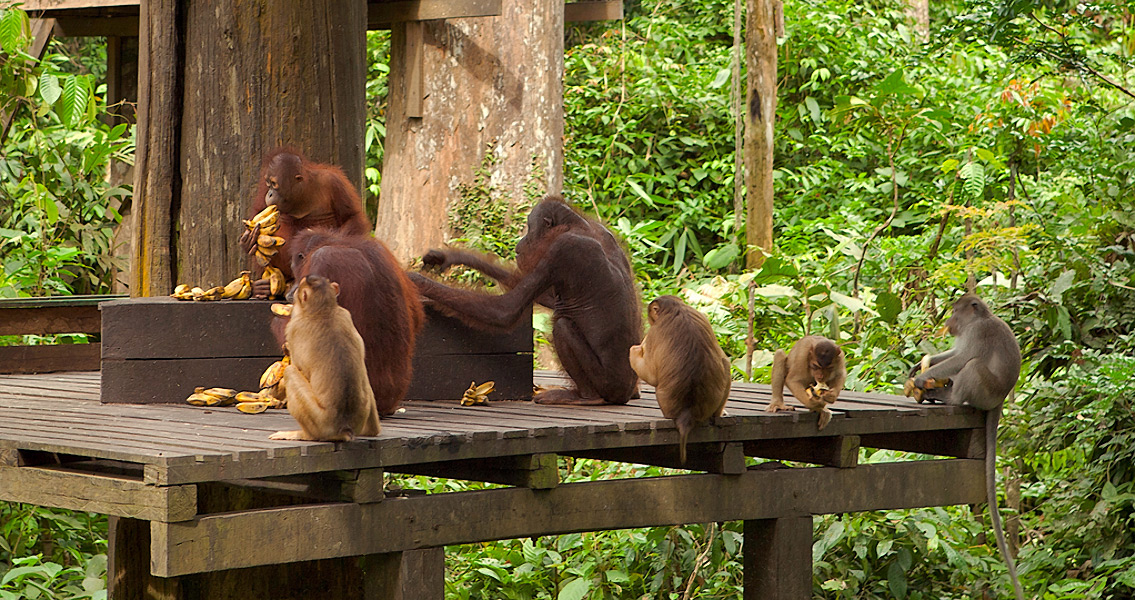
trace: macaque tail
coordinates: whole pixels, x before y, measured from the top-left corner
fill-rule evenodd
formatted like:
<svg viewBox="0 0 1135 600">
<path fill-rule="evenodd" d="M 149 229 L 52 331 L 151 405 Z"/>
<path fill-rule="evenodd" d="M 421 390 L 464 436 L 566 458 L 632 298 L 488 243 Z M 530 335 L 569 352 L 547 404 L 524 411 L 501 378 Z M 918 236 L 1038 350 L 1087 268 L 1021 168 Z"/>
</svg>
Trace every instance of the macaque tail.
<svg viewBox="0 0 1135 600">
<path fill-rule="evenodd" d="M 987 501 L 996 540 L 999 550 L 1007 566 L 1017 600 L 1024 600 L 1024 596 L 1019 582 L 1014 559 L 1008 550 L 1002 525 L 997 500 L 996 477 L 996 449 L 997 429 L 1002 407 L 998 406 L 986 412 L 986 451 L 985 464 L 987 492 Z"/>
<path fill-rule="evenodd" d="M 686 449 L 688 436 L 694 425 L 694 420 L 692 412 L 688 409 L 683 409 L 675 419 L 675 422 L 680 434 L 680 444 L 679 451 L 681 464 L 685 464 L 687 455 Z"/>
</svg>

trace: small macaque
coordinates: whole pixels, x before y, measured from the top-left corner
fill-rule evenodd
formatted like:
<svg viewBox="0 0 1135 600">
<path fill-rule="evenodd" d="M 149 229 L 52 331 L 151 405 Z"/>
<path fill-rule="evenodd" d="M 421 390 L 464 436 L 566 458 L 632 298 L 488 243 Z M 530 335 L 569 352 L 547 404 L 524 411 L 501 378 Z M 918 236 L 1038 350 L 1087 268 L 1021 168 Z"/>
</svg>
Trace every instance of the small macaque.
<svg viewBox="0 0 1135 600">
<path fill-rule="evenodd" d="M 308 276 L 301 281 L 296 291 L 290 319 L 284 332 L 291 362 L 284 370 L 281 399 L 286 398 L 288 411 L 300 425 L 300 430 L 275 432 L 270 439 L 333 441 L 350 441 L 356 436 L 374 436 L 380 432 L 379 417 L 374 396 L 366 371 L 363 340 L 356 330 L 349 312 L 337 304 L 339 285 L 319 276 Z"/>
<path fill-rule="evenodd" d="M 913 367 L 904 388 L 904 394 L 919 401 L 942 402 L 952 405 L 966 404 L 986 411 L 985 430 L 986 457 L 985 464 L 987 499 L 997 544 L 1007 565 L 1016 598 L 1023 600 L 1024 595 L 1017 576 L 1015 563 L 1006 544 L 997 503 L 996 490 L 996 445 L 997 429 L 1004 401 L 1016 385 L 1021 367 L 1020 349 L 1012 330 L 1005 322 L 993 314 L 990 308 L 974 293 L 966 293 L 954 303 L 951 316 L 945 324 L 955 339 L 954 348 L 944 353 L 924 357 L 919 364 Z"/>
<path fill-rule="evenodd" d="M 770 412 L 790 410 L 783 401 L 783 390 L 786 385 L 793 395 L 809 410 L 819 413 L 818 430 L 824 429 L 831 420 L 832 414 L 828 407 L 837 400 L 846 380 L 846 368 L 844 355 L 841 348 L 831 340 L 821 336 L 806 336 L 799 340 L 787 354 L 780 348 L 775 354 L 771 374 L 772 401 L 766 410 Z"/>
<path fill-rule="evenodd" d="M 731 388 L 730 363 L 719 344 L 708 320 L 703 314 L 687 305 L 679 297 L 666 295 L 658 298 L 649 304 L 648 317 L 651 327 L 642 343 L 631 347 L 629 353 L 631 366 L 641 379 L 656 388 L 656 395 L 663 415 L 675 421 L 680 435 L 680 461 L 685 464 L 687 439 L 694 426 L 722 413 Z"/>
</svg>

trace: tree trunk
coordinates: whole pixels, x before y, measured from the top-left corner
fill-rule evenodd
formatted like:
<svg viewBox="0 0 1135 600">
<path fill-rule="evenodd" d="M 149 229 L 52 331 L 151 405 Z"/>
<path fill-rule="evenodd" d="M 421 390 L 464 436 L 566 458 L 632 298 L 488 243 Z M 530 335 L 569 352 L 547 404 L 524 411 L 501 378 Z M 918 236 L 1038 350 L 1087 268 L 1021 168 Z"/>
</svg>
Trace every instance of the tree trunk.
<svg viewBox="0 0 1135 600">
<path fill-rule="evenodd" d="M 924 42 L 928 41 L 929 37 L 929 0 L 906 0 L 905 5 L 905 12 L 908 18 L 913 25 L 919 41 Z"/>
<path fill-rule="evenodd" d="M 746 265 L 750 269 L 759 267 L 765 261 L 761 250 L 771 253 L 773 245 L 773 172 L 774 128 L 776 104 L 777 47 L 775 26 L 776 0 L 748 0 L 746 34 L 748 95 L 745 122 L 745 164 L 748 207 L 747 211 L 746 232 L 747 244 L 758 249 L 747 252 Z"/>
<path fill-rule="evenodd" d="M 390 94 L 385 151 L 376 232 L 404 262 L 447 240 L 449 211 L 470 195 L 524 207 L 545 194 L 562 193 L 563 77 L 563 3 L 534 0 L 503 0 L 500 17 L 455 19 L 394 25 L 392 36 Z M 514 219 L 524 217 L 524 208 L 507 211 Z"/>
<path fill-rule="evenodd" d="M 142 3 L 140 25 L 139 113 L 138 117 L 134 208 L 135 229 L 132 256 L 133 296 L 166 295 L 177 282 L 207 286 L 224 284 L 238 274 L 246 260 L 237 243 L 250 199 L 255 190 L 262 154 L 279 145 L 293 145 L 314 161 L 338 164 L 361 190 L 363 163 L 366 1 L 317 0 L 303 3 L 262 0 L 204 3 L 181 0 L 155 0 Z"/>
</svg>

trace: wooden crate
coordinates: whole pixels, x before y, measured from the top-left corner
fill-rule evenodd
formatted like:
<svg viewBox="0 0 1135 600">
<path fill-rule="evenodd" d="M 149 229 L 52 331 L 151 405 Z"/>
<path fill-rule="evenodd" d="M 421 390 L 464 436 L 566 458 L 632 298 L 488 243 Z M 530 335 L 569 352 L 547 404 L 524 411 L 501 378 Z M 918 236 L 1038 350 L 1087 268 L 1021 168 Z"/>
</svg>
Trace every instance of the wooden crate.
<svg viewBox="0 0 1135 600">
<path fill-rule="evenodd" d="M 261 372 L 282 355 L 281 349 L 271 331 L 270 302 L 256 300 L 207 302 L 178 301 L 171 298 L 159 297 L 110 301 L 100 305 L 102 316 L 101 399 L 111 403 L 181 403 L 198 386 L 214 386 L 256 391 Z M 471 329 L 455 319 L 427 310 L 427 322 L 416 343 L 413 380 L 406 400 L 459 400 L 470 382 L 496 381 L 496 391 L 490 398 L 498 400 L 530 399 L 532 393 L 533 349 L 530 317 L 508 334 L 492 334 Z"/>
</svg>

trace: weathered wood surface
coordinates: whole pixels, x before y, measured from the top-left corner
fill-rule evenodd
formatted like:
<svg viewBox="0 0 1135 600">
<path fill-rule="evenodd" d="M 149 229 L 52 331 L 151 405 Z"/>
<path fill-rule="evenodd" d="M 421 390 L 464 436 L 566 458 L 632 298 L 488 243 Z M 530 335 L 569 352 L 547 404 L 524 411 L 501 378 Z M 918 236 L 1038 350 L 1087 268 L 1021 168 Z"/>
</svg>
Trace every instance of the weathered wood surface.
<svg viewBox="0 0 1135 600">
<path fill-rule="evenodd" d="M 268 301 L 187 302 L 164 297 L 115 300 L 102 305 L 102 401 L 132 403 L 181 403 L 198 386 L 256 391 L 263 370 L 282 356 L 282 350 L 271 330 L 274 318 Z M 412 400 L 457 400 L 472 382 L 495 381 L 494 399 L 525 400 L 532 396 L 532 327 L 521 325 L 506 333 L 487 333 L 469 328 L 458 320 L 428 309 L 426 325 L 416 339 L 411 386 L 406 397 Z M 532 322 L 529 312 L 523 323 Z"/>
<path fill-rule="evenodd" d="M 409 260 L 448 240 L 448 213 L 468 188 L 472 197 L 488 193 L 494 201 L 514 205 L 534 200 L 528 196 L 561 193 L 563 173 L 563 3 L 502 0 L 500 17 L 424 21 L 414 25 L 396 24 L 392 29 L 387 131 L 376 233 L 400 260 Z M 483 171 L 483 181 L 478 181 L 477 172 Z"/>
<path fill-rule="evenodd" d="M 576 483 L 545 490 L 510 488 L 392 499 L 372 504 L 332 504 L 272 509 L 236 514 L 206 515 L 181 523 L 152 523 L 153 574 L 167 576 L 254 566 L 260 564 L 369 554 L 455 544 L 575 532 L 736 520 L 745 520 L 981 502 L 984 494 L 983 461 L 953 459 L 872 464 L 853 469 L 821 468 L 750 469 L 739 475 L 702 474 Z M 371 536 L 346 535 L 358 531 L 382 532 Z M 273 548 L 271 553 L 246 552 L 250 548 Z"/>
<path fill-rule="evenodd" d="M 747 0 L 746 50 L 747 98 L 744 122 L 744 155 L 747 205 L 746 236 L 748 245 L 771 253 L 773 248 L 774 154 L 773 137 L 777 99 L 777 47 L 775 24 L 775 6 L 779 0 Z M 758 249 L 747 253 L 746 266 L 753 268 L 763 263 L 764 256 Z"/>
<path fill-rule="evenodd" d="M 396 472 L 399 466 L 496 457 L 676 446 L 679 434 L 672 421 L 662 417 L 650 388 L 644 388 L 643 398 L 619 407 L 563 407 L 535 405 L 529 402 L 493 402 L 483 407 L 462 407 L 455 402 L 408 402 L 404 413 L 383 419 L 381 435 L 340 444 L 268 440 L 269 433 L 295 427 L 288 413 L 276 409 L 260 415 L 245 415 L 231 408 L 208 409 L 183 405 L 116 405 L 99 403 L 100 381 L 97 373 L 65 373 L 49 375 L 0 375 L 0 448 L 41 451 L 139 464 L 147 484 L 170 485 L 231 479 L 248 479 L 348 469 L 382 468 Z M 985 415 L 967 407 L 919 405 L 900 397 L 848 392 L 833 406 L 834 418 L 824 431 L 816 431 L 816 415 L 799 408 L 793 412 L 765 413 L 770 397 L 768 385 L 735 384 L 725 417 L 717 418 L 712 426 L 698 426 L 690 435 L 691 445 L 771 439 L 817 439 L 842 449 L 838 436 L 859 436 L 866 441 L 872 435 L 917 432 L 916 451 L 935 453 L 933 440 L 941 438 L 943 455 L 957 448 L 956 431 L 982 429 Z M 621 460 L 671 464 L 655 453 L 644 451 Z M 541 372 L 536 380 L 542 384 L 567 383 L 562 377 Z M 834 454 L 821 452 L 814 460 L 829 464 Z M 902 447 L 902 437 L 887 438 L 888 447 Z"/>
<path fill-rule="evenodd" d="M 47 373 L 63 371 L 98 371 L 100 367 L 100 343 L 74 344 L 29 346 L 8 346 L 0 347 L 0 374 L 11 373 Z"/>
</svg>

